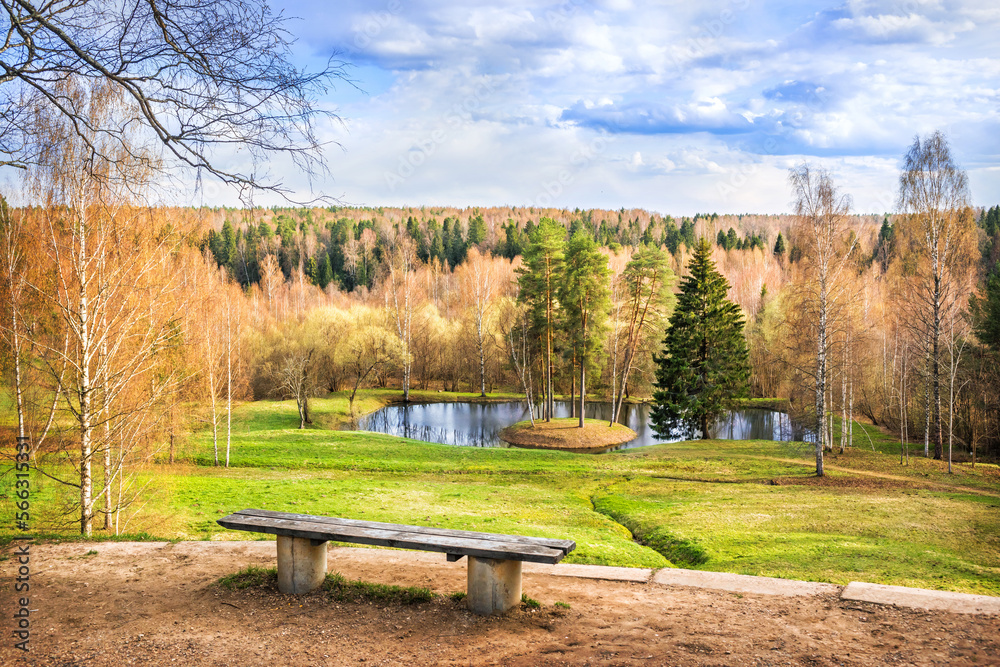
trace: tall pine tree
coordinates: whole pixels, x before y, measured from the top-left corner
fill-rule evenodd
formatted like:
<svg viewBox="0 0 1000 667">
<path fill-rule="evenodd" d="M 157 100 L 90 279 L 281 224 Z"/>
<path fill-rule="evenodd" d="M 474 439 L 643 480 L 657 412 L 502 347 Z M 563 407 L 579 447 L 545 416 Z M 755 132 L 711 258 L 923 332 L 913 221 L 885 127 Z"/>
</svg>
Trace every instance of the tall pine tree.
<svg viewBox="0 0 1000 667">
<path fill-rule="evenodd" d="M 579 385 L 580 389 L 579 420 L 578 426 L 583 429 L 586 399 L 586 373 L 588 365 L 593 366 L 603 350 L 607 317 L 610 306 L 610 296 L 608 258 L 598 250 L 597 244 L 586 231 L 580 230 L 570 239 L 565 258 L 565 272 L 558 294 L 558 299 L 564 311 L 564 324 L 571 346 L 575 350 L 580 366 Z"/>
<path fill-rule="evenodd" d="M 543 374 L 545 385 L 543 389 L 546 398 L 543 413 L 545 421 L 551 421 L 554 408 L 552 378 L 553 335 L 559 308 L 557 293 L 562 277 L 565 247 L 565 229 L 558 223 L 548 218 L 542 218 L 538 227 L 531 232 L 529 245 L 525 249 L 522 267 L 518 268 L 519 300 L 529 306 L 535 332 L 544 350 L 544 366 Z"/>
<path fill-rule="evenodd" d="M 747 348 L 743 333 L 744 321 L 740 307 L 726 298 L 729 287 L 727 280 L 717 271 L 711 257 L 711 245 L 703 237 L 688 265 L 689 274 L 682 282 L 680 294 L 665 337 L 663 355 L 656 357 L 657 368 L 651 420 L 658 435 L 667 438 L 673 429 L 680 427 L 690 436 L 699 429 L 704 439 L 709 437 L 708 426 L 725 411 L 732 408 L 736 400 L 746 395 L 750 371 Z"/>
</svg>

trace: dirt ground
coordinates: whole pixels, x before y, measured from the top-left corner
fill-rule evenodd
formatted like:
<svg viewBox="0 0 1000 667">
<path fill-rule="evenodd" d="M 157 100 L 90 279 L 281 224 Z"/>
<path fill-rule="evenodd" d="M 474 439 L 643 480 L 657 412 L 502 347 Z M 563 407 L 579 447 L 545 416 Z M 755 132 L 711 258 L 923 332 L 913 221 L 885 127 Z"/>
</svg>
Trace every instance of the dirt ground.
<svg viewBox="0 0 1000 667">
<path fill-rule="evenodd" d="M 877 664 L 962 665 L 1000 664 L 1000 617 L 924 612 L 840 600 L 836 595 L 793 597 L 731 593 L 649 583 L 626 583 L 525 573 L 524 593 L 542 603 L 540 611 L 516 610 L 503 617 L 477 617 L 445 594 L 465 590 L 465 560 L 450 565 L 441 554 L 384 553 L 372 559 L 358 549 L 331 549 L 330 568 L 352 579 L 428 587 L 442 596 L 431 602 L 406 607 L 332 602 L 319 593 L 297 598 L 260 590 L 227 591 L 214 584 L 219 577 L 251 564 L 274 566 L 274 543 L 110 543 L 33 545 L 31 549 L 30 652 L 15 650 L 11 636 L 13 605 L 12 559 L 0 563 L 4 576 L 0 665 L 438 665 L 873 665 Z"/>
</svg>

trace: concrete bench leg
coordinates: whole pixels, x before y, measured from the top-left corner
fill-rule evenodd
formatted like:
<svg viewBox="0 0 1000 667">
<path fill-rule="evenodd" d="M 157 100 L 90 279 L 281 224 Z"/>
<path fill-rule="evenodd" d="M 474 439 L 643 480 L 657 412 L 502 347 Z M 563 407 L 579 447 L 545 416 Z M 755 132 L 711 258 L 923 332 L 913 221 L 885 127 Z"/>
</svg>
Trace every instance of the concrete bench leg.
<svg viewBox="0 0 1000 667">
<path fill-rule="evenodd" d="M 310 592 L 322 584 L 327 572 L 327 542 L 317 545 L 313 545 L 313 540 L 279 535 L 277 539 L 277 567 L 279 591 L 286 594 L 301 594 Z"/>
<path fill-rule="evenodd" d="M 467 599 L 469 609 L 476 613 L 484 615 L 503 613 L 520 603 L 522 594 L 521 578 L 522 562 L 518 560 L 501 560 L 486 558 L 470 557 L 468 559 L 468 576 Z"/>
</svg>

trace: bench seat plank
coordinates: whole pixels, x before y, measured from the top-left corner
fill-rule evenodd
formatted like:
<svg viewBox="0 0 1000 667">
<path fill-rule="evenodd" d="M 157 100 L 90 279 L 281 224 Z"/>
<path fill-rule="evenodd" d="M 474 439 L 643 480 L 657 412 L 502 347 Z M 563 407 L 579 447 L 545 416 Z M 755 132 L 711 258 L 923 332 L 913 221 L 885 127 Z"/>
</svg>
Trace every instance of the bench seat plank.
<svg viewBox="0 0 1000 667">
<path fill-rule="evenodd" d="M 433 527 L 416 526 L 303 514 L 256 509 L 246 509 L 225 518 L 241 516 L 253 516 L 296 520 L 327 524 L 334 526 L 348 526 L 408 532 L 419 532 L 426 535 L 437 535 L 449 537 L 491 540 L 514 544 L 537 545 L 562 550 L 565 554 L 577 548 L 574 540 L 568 540 L 479 532 Z"/>
<path fill-rule="evenodd" d="M 567 554 L 563 549 L 511 540 L 514 536 L 480 533 L 473 537 L 461 535 L 472 531 L 450 531 L 460 535 L 442 534 L 439 529 L 429 532 L 420 527 L 380 524 L 391 528 L 382 528 L 372 522 L 356 522 L 361 525 L 346 525 L 319 520 L 326 518 L 307 515 L 293 515 L 261 516 L 244 512 L 239 512 L 218 520 L 219 524 L 227 528 L 318 540 L 330 540 L 370 545 L 440 552 L 450 554 L 505 560 L 517 560 L 553 564 L 557 563 Z M 301 518 L 284 518 L 290 516 Z"/>
</svg>

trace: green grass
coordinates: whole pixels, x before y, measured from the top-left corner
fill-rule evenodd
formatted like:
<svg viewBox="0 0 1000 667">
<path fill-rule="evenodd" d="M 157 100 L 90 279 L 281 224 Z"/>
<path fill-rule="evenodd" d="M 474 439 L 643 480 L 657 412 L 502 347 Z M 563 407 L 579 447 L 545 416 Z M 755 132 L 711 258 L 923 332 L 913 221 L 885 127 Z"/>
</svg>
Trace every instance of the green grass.
<svg viewBox="0 0 1000 667">
<path fill-rule="evenodd" d="M 898 444 L 871 428 L 876 453 L 855 429 L 855 449 L 826 457 L 828 475 L 820 480 L 813 475 L 813 450 L 809 444 L 762 441 L 695 441 L 596 455 L 537 450 L 450 447 L 382 435 L 322 429 L 319 422 L 334 423 L 345 418 L 346 400 L 339 396 L 313 402 L 316 427 L 298 431 L 293 402 L 259 402 L 241 406 L 236 414 L 231 469 L 211 467 L 211 441 L 204 429 L 189 436 L 182 464 L 154 466 L 140 476 L 139 485 L 148 483 L 143 509 L 127 530 L 170 539 L 274 539 L 263 535 L 223 530 L 215 520 L 233 511 L 253 507 L 401 523 L 571 539 L 578 545 L 565 562 L 641 567 L 682 567 L 838 583 L 864 581 L 1000 595 L 1000 469 L 994 465 L 958 465 L 950 476 L 942 463 L 911 456 L 909 467 L 899 465 Z M 33 528 L 71 540 L 74 527 L 62 510 L 76 491 L 35 475 L 32 484 Z M 11 479 L 0 476 L 0 526 L 12 526 Z M 378 405 L 399 392 L 365 392 L 358 404 Z"/>
<path fill-rule="evenodd" d="M 617 496 L 606 496 L 593 499 L 595 511 L 608 516 L 631 531 L 635 541 L 654 550 L 672 563 L 685 568 L 700 565 L 709 560 L 707 552 L 696 540 L 678 537 L 665 527 L 656 523 L 655 518 L 651 521 L 640 518 L 647 503 Z"/>
<path fill-rule="evenodd" d="M 8 389 L 4 388 L 0 388 L 0 427 L 5 428 L 13 428 L 17 426 L 17 416 L 14 398 L 12 392 Z"/>
<path fill-rule="evenodd" d="M 431 601 L 435 596 L 429 589 L 418 587 L 405 587 L 353 580 L 349 580 L 339 573 L 328 573 L 320 589 L 332 600 L 344 602 L 410 605 Z M 242 590 L 254 588 L 272 591 L 277 591 L 277 569 L 251 565 L 234 573 L 221 577 L 217 583 L 226 590 Z"/>
<path fill-rule="evenodd" d="M 405 587 L 352 580 L 348 580 L 338 573 L 327 575 L 322 587 L 331 599 L 343 602 L 370 603 L 405 605 L 419 604 L 431 601 L 435 596 L 429 589 L 420 587 Z"/>
<path fill-rule="evenodd" d="M 249 588 L 258 588 L 277 589 L 277 568 L 264 568 L 257 566 L 251 565 L 234 573 L 221 577 L 217 583 L 226 590 L 243 590 Z"/>
</svg>

